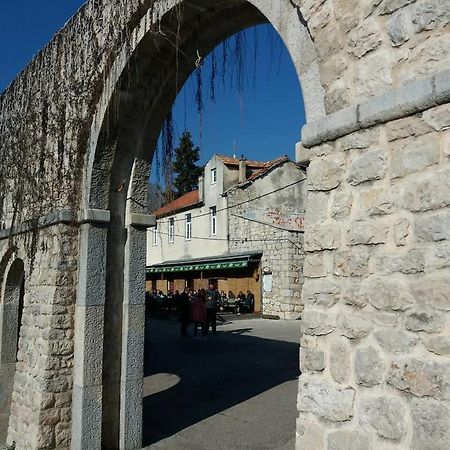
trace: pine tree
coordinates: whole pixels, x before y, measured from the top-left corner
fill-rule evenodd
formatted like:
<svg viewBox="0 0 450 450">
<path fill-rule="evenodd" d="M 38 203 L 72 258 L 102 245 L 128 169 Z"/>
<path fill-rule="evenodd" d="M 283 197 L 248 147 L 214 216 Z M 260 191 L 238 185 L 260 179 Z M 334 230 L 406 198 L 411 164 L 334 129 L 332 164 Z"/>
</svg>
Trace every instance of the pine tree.
<svg viewBox="0 0 450 450">
<path fill-rule="evenodd" d="M 198 178 L 203 174 L 203 168 L 196 164 L 199 160 L 199 155 L 200 151 L 199 147 L 194 147 L 190 132 L 184 131 L 180 139 L 179 145 L 175 150 L 175 160 L 173 164 L 173 169 L 175 173 L 174 186 L 176 192 L 176 196 L 179 197 L 197 188 L 198 186 Z"/>
</svg>

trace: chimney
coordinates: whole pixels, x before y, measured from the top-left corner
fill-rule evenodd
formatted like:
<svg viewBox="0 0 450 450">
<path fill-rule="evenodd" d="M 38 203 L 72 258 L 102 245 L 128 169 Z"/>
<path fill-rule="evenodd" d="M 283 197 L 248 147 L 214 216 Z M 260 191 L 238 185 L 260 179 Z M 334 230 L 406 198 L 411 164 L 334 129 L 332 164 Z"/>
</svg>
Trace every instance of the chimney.
<svg viewBox="0 0 450 450">
<path fill-rule="evenodd" d="M 239 180 L 238 178 L 239 183 L 244 183 L 246 180 L 246 159 L 242 156 L 239 161 Z"/>
<path fill-rule="evenodd" d="M 205 201 L 204 200 L 204 177 L 202 176 L 201 175 L 198 179 L 199 200 L 201 202 Z"/>
</svg>

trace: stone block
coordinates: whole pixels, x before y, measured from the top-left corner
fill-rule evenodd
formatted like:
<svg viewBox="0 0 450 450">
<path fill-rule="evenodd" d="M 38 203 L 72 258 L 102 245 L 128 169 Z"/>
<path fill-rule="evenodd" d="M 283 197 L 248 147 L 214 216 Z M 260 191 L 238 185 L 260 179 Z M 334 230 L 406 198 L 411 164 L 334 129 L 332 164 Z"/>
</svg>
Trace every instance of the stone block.
<svg viewBox="0 0 450 450">
<path fill-rule="evenodd" d="M 380 10 L 380 14 L 383 15 L 388 15 L 393 13 L 403 7 L 415 2 L 417 0 L 389 0 L 391 1 L 384 2 L 381 7 Z"/>
<path fill-rule="evenodd" d="M 405 284 L 400 280 L 394 277 L 374 277 L 366 283 L 365 287 L 371 305 L 378 309 L 386 311 L 403 311 L 408 309 L 415 303 L 414 298 Z"/>
<path fill-rule="evenodd" d="M 423 306 L 427 306 L 441 310 L 450 311 L 450 278 L 446 275 L 438 275 L 434 276 L 421 277 L 420 280 L 415 281 L 412 285 L 412 291 L 417 302 L 419 304 Z"/>
<path fill-rule="evenodd" d="M 370 255 L 369 251 L 365 247 L 357 248 L 356 247 L 349 250 L 340 250 L 335 252 L 334 257 L 334 269 L 333 273 L 338 276 L 347 277 L 362 277 L 368 275 L 368 267 Z"/>
<path fill-rule="evenodd" d="M 350 339 L 359 339 L 365 337 L 370 334 L 373 329 L 373 324 L 360 316 L 358 316 L 347 314 L 341 314 L 338 319 L 339 328 L 342 335 Z"/>
<path fill-rule="evenodd" d="M 429 310 L 418 310 L 408 314 L 406 321 L 406 329 L 408 330 L 417 332 L 422 331 L 428 333 L 437 333 L 443 331 L 445 322 L 445 320 L 441 313 Z"/>
<path fill-rule="evenodd" d="M 339 139 L 339 146 L 341 150 L 346 151 L 355 149 L 360 150 L 366 149 L 373 146 L 377 144 L 379 140 L 379 130 L 376 128 L 370 128 L 368 129 L 363 129 L 345 136 Z"/>
<path fill-rule="evenodd" d="M 333 431 L 328 434 L 327 441 L 328 445 L 327 450 L 368 450 L 372 449 L 369 437 L 366 433 L 355 431 L 339 430 L 337 431 Z"/>
<path fill-rule="evenodd" d="M 423 251 L 422 249 L 413 249 L 404 254 L 396 255 L 381 255 L 377 258 L 376 263 L 379 273 L 391 274 L 397 272 L 405 274 L 414 274 L 423 272 L 425 268 L 425 261 Z"/>
<path fill-rule="evenodd" d="M 326 307 L 331 307 L 339 301 L 340 295 L 340 288 L 337 283 L 329 279 L 306 279 L 302 291 L 302 302 L 306 305 L 316 305 Z"/>
<path fill-rule="evenodd" d="M 432 336 L 424 337 L 422 341 L 424 345 L 429 351 L 438 355 L 450 355 L 450 336 L 443 335 L 441 336 Z"/>
<path fill-rule="evenodd" d="M 380 220 L 367 220 L 365 221 L 357 221 L 351 222 L 347 231 L 347 238 L 349 245 L 371 245 L 382 244 L 387 242 L 388 233 L 390 228 L 387 222 Z"/>
<path fill-rule="evenodd" d="M 349 279 L 344 285 L 342 295 L 342 299 L 345 304 L 353 306 L 357 308 L 363 308 L 367 305 L 368 301 L 368 296 L 366 291 L 361 288 L 361 283 L 353 279 Z"/>
<path fill-rule="evenodd" d="M 392 201 L 392 192 L 385 188 L 371 187 L 371 189 L 362 191 L 360 194 L 358 217 L 365 218 L 368 216 L 380 216 L 390 214 L 393 208 Z"/>
<path fill-rule="evenodd" d="M 375 337 L 380 346 L 385 349 L 391 352 L 396 353 L 402 353 L 411 352 L 417 342 L 418 338 L 414 335 L 397 328 L 387 328 L 380 330 L 375 331 Z"/>
<path fill-rule="evenodd" d="M 425 268 L 426 272 L 431 272 L 435 270 L 444 269 L 450 267 L 450 242 L 444 242 L 442 243 L 434 243 L 429 246 L 424 252 L 425 264 Z"/>
<path fill-rule="evenodd" d="M 331 217 L 336 220 L 344 220 L 349 218 L 353 202 L 353 194 L 349 191 L 337 191 L 335 194 L 333 204 L 331 211 Z"/>
<path fill-rule="evenodd" d="M 428 110 L 423 113 L 423 118 L 426 123 L 436 131 L 442 131 L 450 128 L 450 104 L 445 104 Z"/>
<path fill-rule="evenodd" d="M 338 223 L 331 225 L 312 226 L 310 225 L 305 228 L 305 250 L 309 252 L 325 250 L 329 250 L 338 248 L 340 244 L 340 229 Z"/>
<path fill-rule="evenodd" d="M 429 134 L 427 135 L 405 140 L 407 141 L 398 141 L 398 144 L 394 145 L 391 153 L 392 157 L 391 164 L 391 177 L 396 178 L 403 177 L 407 175 L 415 173 L 439 162 L 440 146 L 438 134 Z"/>
<path fill-rule="evenodd" d="M 364 152 L 353 160 L 350 166 L 347 181 L 354 186 L 365 182 L 382 179 L 386 171 L 386 161 L 384 152 L 379 149 L 372 149 Z"/>
<path fill-rule="evenodd" d="M 324 259 L 324 255 L 321 253 L 316 253 L 314 254 L 307 254 L 304 261 L 304 267 L 303 272 L 305 277 L 316 278 L 325 277 L 327 274 L 327 270 Z"/>
<path fill-rule="evenodd" d="M 313 159 L 308 169 L 308 190 L 313 191 L 329 191 L 339 186 L 343 179 L 345 168 L 345 155 L 342 153 L 336 153 L 331 155 Z"/>
<path fill-rule="evenodd" d="M 301 329 L 304 334 L 309 335 L 326 335 L 331 333 L 336 329 L 335 320 L 334 316 L 328 314 L 312 311 L 305 310 L 302 314 L 301 321 Z"/>
<path fill-rule="evenodd" d="M 433 361 L 427 361 L 409 357 L 399 357 L 391 362 L 386 380 L 389 385 L 399 390 L 413 395 L 419 397 L 447 398 L 449 394 L 448 390 L 450 381 L 450 364 L 440 363 Z"/>
<path fill-rule="evenodd" d="M 342 384 L 347 382 L 349 378 L 351 370 L 350 365 L 350 348 L 348 344 L 342 338 L 337 338 L 332 341 L 330 345 L 329 360 L 329 367 L 330 373 L 334 381 L 338 383 Z"/>
<path fill-rule="evenodd" d="M 365 427 L 371 430 L 375 430 L 378 435 L 383 438 L 395 441 L 400 441 L 405 437 L 407 432 L 406 415 L 406 409 L 404 404 L 400 399 L 392 397 L 368 397 L 362 399 L 359 407 L 360 421 Z"/>
<path fill-rule="evenodd" d="M 314 414 L 324 419 L 334 422 L 339 422 L 346 421 L 352 418 L 355 393 L 354 389 L 350 387 L 342 388 L 326 382 L 306 378 L 300 379 L 299 388 L 298 408 L 300 412 L 305 412 Z"/>
<path fill-rule="evenodd" d="M 297 442 L 296 449 L 301 450 L 325 450 L 324 438 L 325 434 L 325 428 L 321 424 L 312 421 L 301 415 L 299 419 L 297 419 Z"/>
<path fill-rule="evenodd" d="M 412 22 L 415 32 L 419 33 L 423 31 L 429 31 L 447 25 L 450 19 L 450 8 L 448 4 L 439 0 L 430 0 L 417 4 L 413 9 Z"/>
<path fill-rule="evenodd" d="M 415 228 L 416 230 L 416 235 L 419 242 L 430 242 L 435 241 L 450 240 L 450 212 L 445 213 L 441 213 L 419 217 L 416 220 Z"/>
<path fill-rule="evenodd" d="M 430 78 L 423 79 L 411 82 L 404 86 L 397 89 L 393 89 L 368 101 L 361 104 L 359 110 L 359 119 L 361 127 L 367 127 L 401 118 L 429 108 L 435 106 L 435 98 L 433 88 L 433 80 Z"/>
<path fill-rule="evenodd" d="M 436 100 L 438 104 L 442 104 L 450 102 L 450 70 L 444 70 L 435 76 L 434 81 L 435 90 L 436 96 Z"/>
<path fill-rule="evenodd" d="M 450 205 L 450 183 L 447 182 L 450 178 L 450 170 L 446 169 L 429 173 L 419 174 L 409 183 L 398 186 L 398 195 L 396 201 L 397 206 L 413 212 L 418 212 L 432 210 L 442 208 Z"/>
<path fill-rule="evenodd" d="M 416 114 L 416 115 L 403 118 L 386 123 L 384 128 L 388 142 L 396 141 L 396 140 L 424 135 L 433 131 L 433 128 L 426 121 L 421 118 L 420 114 Z"/>
<path fill-rule="evenodd" d="M 393 46 L 400 46 L 409 40 L 412 33 L 411 19 L 409 15 L 406 11 L 397 11 L 387 23 L 387 32 L 391 40 Z"/>
<path fill-rule="evenodd" d="M 311 225 L 323 222 L 328 219 L 328 210 L 329 194 L 325 192 L 315 192 L 309 191 L 307 201 L 307 208 L 305 217 L 305 221 L 306 225 Z"/>
<path fill-rule="evenodd" d="M 325 359 L 323 351 L 305 350 L 301 352 L 302 356 L 301 361 L 302 362 L 301 367 L 301 371 L 309 371 L 311 372 L 324 370 L 325 366 Z"/>
<path fill-rule="evenodd" d="M 349 33 L 349 40 L 348 44 L 349 48 L 349 52 L 357 58 L 361 58 L 368 52 L 376 50 L 382 44 L 382 36 L 381 31 L 375 19 L 367 19 L 364 23 Z"/>
<path fill-rule="evenodd" d="M 411 448 L 413 450 L 448 450 L 450 439 L 450 410 L 447 404 L 428 398 L 412 398 L 410 402 L 410 407 L 413 429 L 413 434 Z"/>
<path fill-rule="evenodd" d="M 396 246 L 406 246 L 407 239 L 410 233 L 410 220 L 406 218 L 398 218 L 393 225 L 394 243 L 395 241 Z"/>
<path fill-rule="evenodd" d="M 376 385 L 381 383 L 383 377 L 384 369 L 383 358 L 375 348 L 371 346 L 366 347 L 360 347 L 356 349 L 355 356 L 355 363 L 354 368 L 356 383 L 368 387 Z"/>
</svg>

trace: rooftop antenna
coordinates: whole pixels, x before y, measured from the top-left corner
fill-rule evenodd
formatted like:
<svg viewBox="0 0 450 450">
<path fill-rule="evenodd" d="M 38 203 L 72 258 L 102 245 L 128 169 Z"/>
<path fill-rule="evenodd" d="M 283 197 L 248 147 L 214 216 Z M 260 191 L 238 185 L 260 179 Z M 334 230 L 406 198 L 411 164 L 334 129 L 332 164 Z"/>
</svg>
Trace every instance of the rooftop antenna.
<svg viewBox="0 0 450 450">
<path fill-rule="evenodd" d="M 236 159 L 236 139 L 233 143 L 234 148 L 233 153 L 233 158 Z"/>
</svg>

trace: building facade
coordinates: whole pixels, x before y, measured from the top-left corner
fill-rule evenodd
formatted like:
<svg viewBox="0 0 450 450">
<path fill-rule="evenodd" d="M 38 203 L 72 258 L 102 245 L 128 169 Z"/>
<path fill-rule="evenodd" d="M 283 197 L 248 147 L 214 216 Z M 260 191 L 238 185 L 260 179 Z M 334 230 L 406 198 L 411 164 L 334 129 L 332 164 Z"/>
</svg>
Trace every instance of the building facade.
<svg viewBox="0 0 450 450">
<path fill-rule="evenodd" d="M 255 312 L 282 318 L 297 318 L 300 312 L 301 274 L 303 261 L 302 252 L 303 201 L 305 190 L 304 173 L 298 166 L 284 157 L 268 162 L 251 161 L 215 155 L 206 165 L 197 191 L 190 192 L 154 212 L 157 219 L 155 227 L 150 228 L 147 244 L 147 289 L 165 292 L 183 289 L 187 286 L 197 289 L 205 287 L 212 281 L 219 290 L 235 294 L 250 291 L 255 295 Z"/>
</svg>

